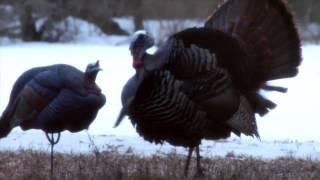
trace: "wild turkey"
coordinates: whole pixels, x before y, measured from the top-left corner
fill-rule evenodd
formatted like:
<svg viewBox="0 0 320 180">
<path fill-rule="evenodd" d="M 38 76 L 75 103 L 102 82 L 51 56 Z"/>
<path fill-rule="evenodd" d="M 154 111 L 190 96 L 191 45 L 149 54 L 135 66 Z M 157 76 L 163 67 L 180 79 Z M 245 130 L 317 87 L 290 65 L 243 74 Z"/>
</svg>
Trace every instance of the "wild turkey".
<svg viewBox="0 0 320 180">
<path fill-rule="evenodd" d="M 268 85 L 267 81 L 283 78 L 294 77 L 298 72 L 297 68 L 301 61 L 300 40 L 292 16 L 284 2 L 280 0 L 226 0 L 206 21 L 204 27 L 187 29 L 172 35 L 154 54 L 149 54 L 145 51 L 154 44 L 152 38 L 141 31 L 136 33 L 130 46 L 131 53 L 133 57 L 133 66 L 136 70 L 136 74 L 129 80 L 123 89 L 122 100 L 123 107 L 115 125 L 118 126 L 125 115 L 128 115 L 137 131 L 145 140 L 156 143 L 162 143 L 166 141 L 173 145 L 182 146 L 189 148 L 189 152 L 185 169 L 187 175 L 191 155 L 195 147 L 197 154 L 197 174 L 201 174 L 199 147 L 202 139 L 216 139 L 229 137 L 231 132 L 239 136 L 242 134 L 259 137 L 256 124 L 255 113 L 263 116 L 271 109 L 275 108 L 276 104 L 259 94 L 260 89 L 272 91 L 286 92 L 286 88 Z"/>
<path fill-rule="evenodd" d="M 52 146 L 58 142 L 60 136 L 60 132 L 67 130 L 71 132 L 77 132 L 88 128 L 97 115 L 99 109 L 104 105 L 106 100 L 100 89 L 95 83 L 96 77 L 100 69 L 99 60 L 95 63 L 88 65 L 85 72 L 80 71 L 73 66 L 62 64 L 33 68 L 23 73 L 14 84 L 10 97 L 9 102 L 0 119 L 0 138 L 6 137 L 13 128 L 19 126 L 24 130 L 35 129 L 40 129 L 44 131 Z M 57 141 L 54 143 L 53 136 L 49 138 L 48 133 L 59 133 Z"/>
</svg>

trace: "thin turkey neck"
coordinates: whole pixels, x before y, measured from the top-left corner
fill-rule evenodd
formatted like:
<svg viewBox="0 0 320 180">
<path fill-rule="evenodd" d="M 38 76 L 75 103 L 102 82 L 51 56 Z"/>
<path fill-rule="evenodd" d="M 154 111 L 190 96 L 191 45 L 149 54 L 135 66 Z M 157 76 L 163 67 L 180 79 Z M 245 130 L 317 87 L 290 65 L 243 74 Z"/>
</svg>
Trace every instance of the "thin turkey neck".
<svg viewBox="0 0 320 180">
<path fill-rule="evenodd" d="M 87 74 L 84 76 L 84 83 L 85 87 L 89 88 L 90 89 L 97 87 L 96 86 L 95 81 L 96 77 L 95 76 L 93 77 Z"/>
<path fill-rule="evenodd" d="M 89 74 L 85 73 L 84 79 L 86 80 L 84 81 L 91 81 L 89 82 L 95 83 L 96 78 L 97 74 Z"/>
<path fill-rule="evenodd" d="M 136 68 L 136 74 L 135 75 L 137 79 L 142 79 L 142 78 L 144 74 L 144 67 L 138 67 L 140 68 Z"/>
<path fill-rule="evenodd" d="M 101 94 L 101 89 L 97 86 L 95 82 L 96 76 L 93 76 L 95 77 L 86 74 L 84 77 L 84 85 L 87 89 L 88 91 L 96 94 L 99 95 Z"/>
</svg>

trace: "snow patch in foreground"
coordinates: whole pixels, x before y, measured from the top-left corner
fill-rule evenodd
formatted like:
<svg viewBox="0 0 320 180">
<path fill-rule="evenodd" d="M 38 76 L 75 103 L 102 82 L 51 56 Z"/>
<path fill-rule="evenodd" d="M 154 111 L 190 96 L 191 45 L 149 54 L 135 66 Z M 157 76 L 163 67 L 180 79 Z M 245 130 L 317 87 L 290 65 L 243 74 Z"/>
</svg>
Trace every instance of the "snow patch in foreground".
<svg viewBox="0 0 320 180">
<path fill-rule="evenodd" d="M 200 147 L 201 149 L 201 155 L 207 157 L 232 155 L 239 156 L 251 156 L 264 159 L 272 159 L 283 156 L 291 156 L 299 158 L 309 158 L 319 160 L 320 158 L 320 142 L 312 141 L 305 142 L 293 141 L 268 141 L 246 140 L 235 138 L 231 138 L 227 140 L 213 141 L 204 141 Z M 110 134 L 98 135 L 89 135 L 89 133 L 84 132 L 73 134 L 67 132 L 63 132 L 59 143 L 54 147 L 54 151 L 68 153 L 86 153 L 93 152 L 96 148 L 100 151 L 106 150 L 115 149 L 121 152 L 132 152 L 140 155 L 147 156 L 155 154 L 166 154 L 169 152 L 175 152 L 182 155 L 187 155 L 187 149 L 180 147 L 175 147 L 168 144 L 160 145 L 156 145 L 145 141 L 139 137 L 111 135 Z M 0 140 L 0 150 L 7 150 L 32 149 L 37 150 L 50 151 L 50 146 L 48 141 L 47 141 L 44 132 L 34 130 L 26 132 L 18 132 L 12 133 L 6 138 Z"/>
</svg>

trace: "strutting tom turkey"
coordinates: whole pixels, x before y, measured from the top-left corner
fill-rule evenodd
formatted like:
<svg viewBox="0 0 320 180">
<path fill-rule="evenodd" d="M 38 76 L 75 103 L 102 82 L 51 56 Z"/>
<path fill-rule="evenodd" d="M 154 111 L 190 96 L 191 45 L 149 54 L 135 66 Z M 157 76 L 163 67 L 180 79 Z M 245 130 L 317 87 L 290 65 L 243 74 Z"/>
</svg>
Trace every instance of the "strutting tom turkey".
<svg viewBox="0 0 320 180">
<path fill-rule="evenodd" d="M 270 110 L 275 108 L 276 104 L 259 94 L 260 89 L 271 91 L 286 92 L 286 88 L 268 85 L 268 81 L 277 79 L 293 77 L 298 73 L 297 68 L 301 62 L 301 50 L 299 37 L 291 14 L 287 7 L 286 3 L 281 0 L 228 0 L 223 2 L 205 22 L 203 27 L 186 29 L 170 36 L 166 42 L 152 55 L 145 51 L 154 44 L 152 37 L 142 31 L 135 32 L 130 48 L 136 73 L 124 86 L 122 94 L 122 102 L 123 106 L 115 126 L 119 125 L 124 116 L 128 115 L 137 132 L 147 141 L 157 143 L 167 142 L 173 145 L 190 148 L 185 169 L 187 175 L 191 155 L 195 148 L 197 156 L 197 174 L 201 174 L 199 147 L 202 139 L 212 140 L 229 137 L 231 132 L 239 136 L 242 134 L 259 137 L 256 124 L 255 114 L 264 115 Z"/>
<path fill-rule="evenodd" d="M 65 130 L 72 132 L 77 132 L 88 128 L 96 117 L 99 109 L 105 104 L 106 100 L 105 96 L 101 92 L 101 90 L 95 82 L 97 74 L 101 69 L 98 61 L 88 65 L 84 73 L 73 66 L 62 64 L 33 68 L 23 73 L 16 81 L 11 92 L 9 102 L 0 119 L 0 138 L 6 137 L 13 128 L 19 126 L 24 130 L 33 129 L 39 129 L 45 132 L 53 148 L 54 140 L 49 138 L 48 133 L 59 133 Z"/>
</svg>

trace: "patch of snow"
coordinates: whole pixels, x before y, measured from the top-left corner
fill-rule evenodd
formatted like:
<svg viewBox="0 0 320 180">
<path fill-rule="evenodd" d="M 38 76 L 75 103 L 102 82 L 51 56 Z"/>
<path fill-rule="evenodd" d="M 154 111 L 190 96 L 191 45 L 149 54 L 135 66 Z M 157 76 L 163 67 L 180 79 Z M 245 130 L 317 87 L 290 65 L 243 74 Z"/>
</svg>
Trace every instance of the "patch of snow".
<svg viewBox="0 0 320 180">
<path fill-rule="evenodd" d="M 95 25 L 86 21 L 73 17 L 67 17 L 66 19 L 58 23 L 55 27 L 56 31 L 60 31 L 64 32 L 61 38 L 60 38 L 62 42 L 73 43 L 82 43 L 84 42 L 88 44 L 102 44 L 117 45 L 122 44 L 127 41 L 128 37 L 126 36 L 107 35 L 103 33 L 101 29 Z"/>
<path fill-rule="evenodd" d="M 310 23 L 307 28 L 307 31 L 315 35 L 319 35 L 320 33 L 320 25 L 316 23 Z"/>
<path fill-rule="evenodd" d="M 200 19 L 196 19 L 192 20 L 190 19 L 188 20 L 148 20 L 144 21 L 144 27 L 149 34 L 153 37 L 154 37 L 156 44 L 160 44 L 168 38 L 168 37 L 174 33 L 178 32 L 187 28 L 194 27 L 198 27 L 203 26 L 204 20 Z"/>
<path fill-rule="evenodd" d="M 4 13 L 12 13 L 14 9 L 13 6 L 9 5 L 2 5 L 4 4 L 0 5 L 0 11 Z"/>
<path fill-rule="evenodd" d="M 116 45 L 128 43 L 130 41 L 130 37 L 126 36 L 121 36 L 107 35 L 103 34 L 101 30 L 95 25 L 79 19 L 72 17 L 68 17 L 65 24 L 69 24 L 70 28 L 66 31 L 75 32 L 75 34 L 71 43 L 99 43 Z M 144 20 L 144 26 L 148 33 L 154 37 L 157 42 L 165 40 L 167 36 L 173 33 L 186 28 L 191 27 L 201 26 L 204 21 L 196 19 L 194 20 Z M 122 17 L 120 18 L 113 18 L 114 21 L 118 23 L 121 28 L 132 34 L 134 33 L 135 29 L 132 17 Z"/>
<path fill-rule="evenodd" d="M 0 37 L 0 46 L 10 45 L 15 44 L 21 44 L 24 42 L 20 39 L 16 38 Z"/>
<path fill-rule="evenodd" d="M 123 45 L 130 42 L 130 36 L 107 35 L 102 32 L 100 28 L 93 24 L 83 20 L 73 17 L 67 17 L 66 19 L 54 25 L 53 29 L 49 31 L 44 34 L 45 37 L 58 37 L 59 32 L 63 34 L 59 38 L 60 42 L 71 44 L 83 44 L 81 43 L 90 44 L 119 45 Z M 157 43 L 163 42 L 167 37 L 173 33 L 186 28 L 190 27 L 194 27 L 201 26 L 204 21 L 200 19 L 191 19 L 187 20 L 144 20 L 144 26 L 148 33 L 154 37 Z M 119 18 L 113 18 L 113 20 L 117 22 L 121 28 L 125 30 L 131 34 L 133 34 L 135 30 L 134 27 L 133 18 L 129 17 L 123 17 Z M 15 44 L 21 42 L 21 40 L 18 41 L 9 39 L 4 37 L 0 37 L 0 44 L 5 45 Z M 36 24 L 36 28 L 39 30 L 47 19 L 46 17 L 37 19 Z M 17 20 L 13 22 L 12 21 L 10 26 L 19 26 L 19 21 Z"/>
<path fill-rule="evenodd" d="M 121 28 L 125 30 L 129 33 L 134 33 L 135 29 L 133 21 L 133 18 L 131 17 L 114 17 L 116 18 L 112 18 Z"/>
<path fill-rule="evenodd" d="M 73 17 L 69 17 L 56 24 L 55 24 L 51 31 L 46 31 L 43 38 L 51 38 L 55 39 L 55 37 L 59 37 L 60 43 L 69 44 L 83 44 L 81 43 L 90 44 L 116 45 L 121 45 L 129 43 L 129 37 L 127 36 L 111 35 L 107 35 L 102 32 L 100 28 L 93 24 L 83 20 Z M 0 37 L 0 45 L 13 45 L 17 44 L 17 45 L 21 44 L 22 40 L 20 39 L 10 39 L 6 37 Z M 43 25 L 47 19 L 46 17 L 37 19 L 36 24 L 36 29 L 39 30 Z M 7 27 L 20 26 L 20 22 L 17 20 L 6 24 Z M 125 19 L 121 20 L 118 20 L 122 23 L 128 20 Z M 58 34 L 61 33 L 61 36 Z"/>
</svg>

